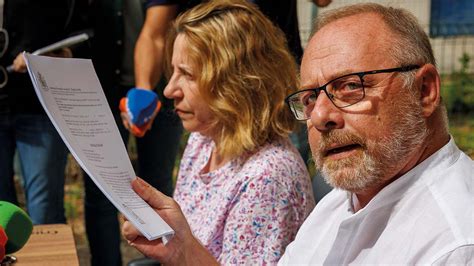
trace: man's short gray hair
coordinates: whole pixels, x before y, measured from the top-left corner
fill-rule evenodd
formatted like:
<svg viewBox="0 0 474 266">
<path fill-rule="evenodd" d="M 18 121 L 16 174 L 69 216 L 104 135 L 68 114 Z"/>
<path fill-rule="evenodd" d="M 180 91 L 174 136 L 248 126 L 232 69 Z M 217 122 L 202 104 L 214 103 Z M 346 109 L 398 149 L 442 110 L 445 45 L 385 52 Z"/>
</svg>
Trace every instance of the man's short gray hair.
<svg viewBox="0 0 474 266">
<path fill-rule="evenodd" d="M 389 51 L 390 55 L 400 66 L 405 65 L 417 64 L 421 65 L 426 64 L 436 64 L 429 38 L 414 16 L 409 12 L 403 9 L 391 7 L 387 7 L 379 4 L 371 3 L 362 3 L 343 7 L 328 11 L 317 16 L 314 27 L 313 35 L 323 27 L 328 24 L 339 19 L 355 15 L 366 13 L 374 13 L 380 16 L 388 27 L 397 38 L 393 39 Z M 411 87 L 414 80 L 414 71 L 408 73 L 404 73 L 406 86 Z"/>
</svg>

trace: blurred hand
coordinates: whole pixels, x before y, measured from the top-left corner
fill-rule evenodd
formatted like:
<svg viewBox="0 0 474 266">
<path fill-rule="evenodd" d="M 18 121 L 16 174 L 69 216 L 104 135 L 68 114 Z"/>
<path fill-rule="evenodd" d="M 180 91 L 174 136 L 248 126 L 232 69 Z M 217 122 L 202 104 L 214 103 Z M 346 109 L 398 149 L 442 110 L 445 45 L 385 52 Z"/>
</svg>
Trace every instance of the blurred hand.
<svg viewBox="0 0 474 266">
<path fill-rule="evenodd" d="M 22 53 L 19 53 L 16 57 L 13 62 L 13 71 L 16 72 L 22 73 L 26 73 L 27 69 L 26 64 L 22 55 Z"/>
<path fill-rule="evenodd" d="M 144 181 L 138 177 L 132 181 L 132 189 L 151 206 L 175 232 L 169 242 L 165 246 L 161 239 L 150 241 L 145 238 L 129 221 L 125 221 L 122 228 L 122 234 L 130 245 L 134 247 L 146 256 L 158 260 L 163 264 L 178 265 L 217 265 L 216 261 L 202 245 L 195 239 L 187 222 L 178 204 L 172 198 L 168 197 L 152 187 Z"/>
<path fill-rule="evenodd" d="M 12 65 L 13 67 L 13 71 L 16 72 L 22 73 L 26 73 L 27 69 L 26 64 L 22 55 L 22 53 L 19 53 L 14 60 Z M 54 52 L 43 54 L 46 56 L 58 57 L 71 58 L 72 56 L 72 51 L 68 48 L 63 48 Z"/>
<path fill-rule="evenodd" d="M 158 109 L 154 111 L 152 116 L 146 126 L 147 127 L 141 128 L 138 132 L 133 129 L 131 125 L 132 125 L 130 117 L 124 108 L 119 108 L 120 110 L 120 114 L 122 121 L 123 126 L 132 134 L 137 137 L 143 137 L 146 133 L 148 131 L 152 128 L 153 123 L 159 111 L 159 109 Z"/>
</svg>

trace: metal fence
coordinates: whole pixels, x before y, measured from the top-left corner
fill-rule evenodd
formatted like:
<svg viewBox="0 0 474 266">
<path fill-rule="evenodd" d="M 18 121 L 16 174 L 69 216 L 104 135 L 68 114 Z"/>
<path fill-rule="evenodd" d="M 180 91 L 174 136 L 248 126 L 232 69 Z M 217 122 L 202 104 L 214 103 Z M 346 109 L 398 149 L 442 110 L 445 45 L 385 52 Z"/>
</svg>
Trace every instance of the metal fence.
<svg viewBox="0 0 474 266">
<path fill-rule="evenodd" d="M 308 37 L 311 31 L 312 20 L 319 13 L 346 5 L 365 2 L 374 2 L 385 5 L 396 7 L 400 7 L 408 10 L 416 16 L 427 33 L 429 30 L 431 0 L 382 0 L 374 1 L 352 0 L 334 0 L 328 7 L 322 8 L 316 8 L 314 4 L 309 0 L 298 0 L 298 9 L 301 38 L 305 47 Z M 457 37 L 448 37 L 430 38 L 437 63 L 440 73 L 447 74 L 460 70 L 461 66 L 460 59 L 466 53 L 470 58 L 468 73 L 474 73 L 474 36 L 459 36 Z"/>
</svg>

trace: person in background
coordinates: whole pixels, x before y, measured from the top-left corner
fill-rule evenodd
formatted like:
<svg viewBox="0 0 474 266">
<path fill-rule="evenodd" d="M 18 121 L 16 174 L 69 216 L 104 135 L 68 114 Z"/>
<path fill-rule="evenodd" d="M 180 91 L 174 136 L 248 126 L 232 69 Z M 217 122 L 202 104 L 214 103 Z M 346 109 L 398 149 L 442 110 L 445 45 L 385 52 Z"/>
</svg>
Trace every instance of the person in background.
<svg viewBox="0 0 474 266">
<path fill-rule="evenodd" d="M 175 109 L 186 130 L 191 132 L 180 166 L 174 197 L 182 208 L 194 234 L 221 264 L 274 264 L 280 257 L 285 247 L 293 238 L 301 223 L 315 205 L 306 166 L 288 137 L 295 123 L 283 101 L 286 94 L 293 92 L 297 85 L 296 65 L 285 44 L 285 36 L 255 6 L 244 1 L 211 1 L 184 12 L 171 26 L 166 47 L 166 62 L 171 76 L 164 92 L 165 96 L 174 100 Z M 274 74 L 282 78 L 274 80 Z"/>
<path fill-rule="evenodd" d="M 155 87 L 162 77 L 163 71 L 163 51 L 166 33 L 170 23 L 178 14 L 204 1 L 198 0 L 148 0 L 146 3 L 146 18 L 135 49 L 135 67 L 136 87 L 149 90 Z M 297 63 L 300 63 L 303 52 L 300 38 L 298 22 L 296 1 L 248 0 L 258 6 L 260 10 L 284 32 L 288 46 Z M 304 161 L 307 162 L 309 158 L 309 148 L 304 128 L 298 126 L 290 137 L 302 156 Z M 332 0 L 313 0 L 313 3 L 321 7 L 327 6 Z M 126 115 L 124 115 L 124 123 L 127 128 L 129 123 Z"/>
<path fill-rule="evenodd" d="M 66 1 L 55 0 L 39 1 L 7 1 L 2 1 L 2 27 L 0 39 L 2 47 L 0 60 L 2 75 L 0 94 L 0 199 L 18 205 L 18 201 L 14 181 L 14 153 L 18 152 L 23 180 L 27 211 L 34 224 L 62 223 L 66 222 L 64 211 L 64 194 L 65 168 L 68 152 L 66 147 L 38 101 L 31 82 L 26 70 L 26 65 L 21 54 L 24 51 L 31 52 L 67 37 L 72 30 L 71 18 L 76 9 Z M 66 48 L 47 54 L 49 56 L 72 57 L 71 49 Z M 12 72 L 7 74 L 6 67 L 11 66 Z"/>
<path fill-rule="evenodd" d="M 296 119 L 307 122 L 310 146 L 317 165 L 334 189 L 318 204 L 299 230 L 295 240 L 287 247 L 278 265 L 346 265 L 350 264 L 371 265 L 395 264 L 458 265 L 474 264 L 474 232 L 472 224 L 474 195 L 474 161 L 458 148 L 448 130 L 447 115 L 440 96 L 440 78 L 428 37 L 413 15 L 402 9 L 370 3 L 346 6 L 320 15 L 316 23 L 316 31 L 305 50 L 301 67 L 301 90 L 288 96 L 286 100 Z M 148 241 L 128 221 L 123 224 L 122 233 L 132 246 L 168 265 L 218 265 L 212 255 L 194 236 L 178 204 L 137 178 L 131 183 L 134 190 L 157 211 L 174 230 L 175 234 L 165 246 L 160 240 Z M 246 249 L 243 254 L 256 254 L 252 249 Z"/>
<path fill-rule="evenodd" d="M 134 47 L 144 21 L 144 3 L 140 0 L 92 0 L 88 7 L 89 28 L 93 30 L 94 36 L 90 42 L 90 55 L 102 86 L 126 147 L 129 141 L 130 133 L 122 123 L 119 107 L 119 102 L 136 83 L 134 76 Z M 182 130 L 181 124 L 176 115 L 171 113 L 172 101 L 161 98 L 163 106 L 157 115 L 150 130 L 146 131 L 145 136 L 135 138 L 137 157 L 136 169 L 138 174 L 146 178 L 146 180 L 156 188 L 168 195 L 172 195 L 172 175 Z M 122 258 L 120 248 L 120 231 L 116 208 L 103 194 L 84 171 L 85 203 L 85 222 L 91 257 L 91 265 L 122 265 Z M 157 92 L 162 91 L 158 85 Z"/>
</svg>

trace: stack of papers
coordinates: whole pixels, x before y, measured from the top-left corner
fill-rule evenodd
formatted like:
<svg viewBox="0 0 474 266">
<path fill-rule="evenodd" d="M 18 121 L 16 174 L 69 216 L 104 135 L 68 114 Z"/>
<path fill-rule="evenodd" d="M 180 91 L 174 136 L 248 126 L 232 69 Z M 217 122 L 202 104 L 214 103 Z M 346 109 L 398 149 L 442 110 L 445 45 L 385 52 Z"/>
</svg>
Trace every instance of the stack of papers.
<svg viewBox="0 0 474 266">
<path fill-rule="evenodd" d="M 106 98 L 92 64 L 91 60 L 84 59 L 56 58 L 23 54 L 37 95 L 44 109 L 70 151 L 79 164 L 92 179 L 98 187 L 123 215 L 149 240 L 171 235 L 173 231 L 152 208 L 131 189 L 131 181 L 136 176 Z"/>
</svg>

